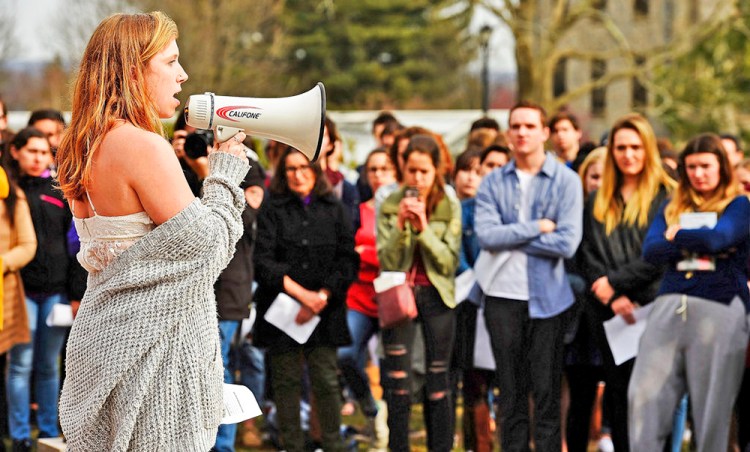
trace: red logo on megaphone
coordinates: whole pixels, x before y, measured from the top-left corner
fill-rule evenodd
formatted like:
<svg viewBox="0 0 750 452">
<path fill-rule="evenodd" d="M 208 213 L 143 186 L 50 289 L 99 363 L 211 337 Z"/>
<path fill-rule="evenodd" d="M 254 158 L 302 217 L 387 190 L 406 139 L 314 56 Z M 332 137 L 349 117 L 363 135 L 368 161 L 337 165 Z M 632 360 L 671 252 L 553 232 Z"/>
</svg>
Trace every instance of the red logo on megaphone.
<svg viewBox="0 0 750 452">
<path fill-rule="evenodd" d="M 238 122 L 242 119 L 259 119 L 262 112 L 254 111 L 247 111 L 250 110 L 262 110 L 258 107 L 248 106 L 228 106 L 217 109 L 216 115 L 229 121 Z"/>
</svg>

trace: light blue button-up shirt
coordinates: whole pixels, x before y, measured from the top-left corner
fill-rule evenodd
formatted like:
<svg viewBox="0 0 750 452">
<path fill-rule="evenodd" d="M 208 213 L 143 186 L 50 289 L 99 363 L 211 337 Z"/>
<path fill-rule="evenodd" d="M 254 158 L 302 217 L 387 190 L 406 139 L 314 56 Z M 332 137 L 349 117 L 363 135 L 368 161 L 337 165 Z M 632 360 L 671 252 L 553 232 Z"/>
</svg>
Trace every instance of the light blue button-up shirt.
<svg viewBox="0 0 750 452">
<path fill-rule="evenodd" d="M 529 318 L 549 318 L 561 313 L 573 304 L 574 297 L 565 272 L 563 259 L 574 256 L 582 237 L 583 195 L 581 182 L 577 174 L 558 161 L 553 154 L 547 153 L 541 171 L 533 178 L 530 188 L 530 216 L 528 221 L 519 222 L 520 192 L 519 182 L 514 161 L 492 172 L 483 179 L 476 196 L 475 230 L 481 249 L 493 252 L 519 250 L 527 253 L 527 272 L 529 288 Z M 556 223 L 556 229 L 552 233 L 540 233 L 538 220 L 546 218 Z"/>
</svg>

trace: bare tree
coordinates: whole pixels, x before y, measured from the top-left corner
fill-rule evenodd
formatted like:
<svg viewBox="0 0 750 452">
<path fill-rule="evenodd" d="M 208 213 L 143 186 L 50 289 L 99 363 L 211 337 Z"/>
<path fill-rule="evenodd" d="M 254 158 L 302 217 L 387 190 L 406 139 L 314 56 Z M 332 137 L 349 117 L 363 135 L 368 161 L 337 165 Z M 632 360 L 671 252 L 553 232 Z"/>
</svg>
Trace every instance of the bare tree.
<svg viewBox="0 0 750 452">
<path fill-rule="evenodd" d="M 14 38 L 15 28 L 16 6 L 15 2 L 3 2 L 0 5 L 0 61 L 3 61 L 12 56 L 12 52 L 15 42 L 15 36 Z"/>
<path fill-rule="evenodd" d="M 652 69 L 686 53 L 710 36 L 737 15 L 737 0 L 715 0 L 708 2 L 669 2 L 683 8 L 704 8 L 703 12 L 681 21 L 680 26 L 668 31 L 652 26 L 649 36 L 642 36 L 644 28 L 624 28 L 620 16 L 625 8 L 633 8 L 632 2 L 609 2 L 602 0 L 475 0 L 509 26 L 515 38 L 519 97 L 535 99 L 553 111 L 586 94 L 622 79 L 637 78 L 642 84 L 650 84 L 649 74 Z M 606 71 L 599 76 L 578 84 L 565 92 L 555 95 L 553 86 L 555 70 L 562 60 L 597 61 L 617 61 L 616 69 Z M 581 30 L 585 30 L 585 38 L 580 40 Z M 569 39 L 576 32 L 579 39 Z"/>
<path fill-rule="evenodd" d="M 275 18 L 283 8 L 285 2 L 274 0 L 197 0 L 189 2 L 182 0 L 137 0 L 137 4 L 144 10 L 158 9 L 165 12 L 178 24 L 179 31 L 180 60 L 190 76 L 183 89 L 185 97 L 189 94 L 210 91 L 223 95 L 264 97 L 286 94 L 277 91 L 279 75 L 283 73 L 278 41 L 279 27 Z"/>
<path fill-rule="evenodd" d="M 112 14 L 119 12 L 137 12 L 132 1 L 122 0 L 62 0 L 57 6 L 55 13 L 57 17 L 55 21 L 56 27 L 48 32 L 47 38 L 56 53 L 64 63 L 76 65 L 84 51 L 92 32 L 102 20 Z"/>
</svg>

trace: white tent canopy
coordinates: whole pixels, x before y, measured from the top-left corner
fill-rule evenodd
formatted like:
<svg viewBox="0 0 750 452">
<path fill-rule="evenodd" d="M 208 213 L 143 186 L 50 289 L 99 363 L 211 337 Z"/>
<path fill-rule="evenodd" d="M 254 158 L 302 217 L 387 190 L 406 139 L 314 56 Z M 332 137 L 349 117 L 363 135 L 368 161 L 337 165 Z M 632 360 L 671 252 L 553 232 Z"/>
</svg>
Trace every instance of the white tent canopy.
<svg viewBox="0 0 750 452">
<path fill-rule="evenodd" d="M 421 126 L 429 129 L 441 135 L 454 156 L 460 153 L 465 147 L 471 123 L 482 116 L 482 112 L 475 110 L 395 110 L 391 112 L 405 126 Z M 372 123 L 380 111 L 371 111 L 328 111 L 329 116 L 336 124 L 344 142 L 345 165 L 351 167 L 363 162 L 366 156 L 376 145 L 371 133 Z M 498 121 L 503 128 L 507 125 L 508 110 L 490 110 L 488 115 Z"/>
</svg>

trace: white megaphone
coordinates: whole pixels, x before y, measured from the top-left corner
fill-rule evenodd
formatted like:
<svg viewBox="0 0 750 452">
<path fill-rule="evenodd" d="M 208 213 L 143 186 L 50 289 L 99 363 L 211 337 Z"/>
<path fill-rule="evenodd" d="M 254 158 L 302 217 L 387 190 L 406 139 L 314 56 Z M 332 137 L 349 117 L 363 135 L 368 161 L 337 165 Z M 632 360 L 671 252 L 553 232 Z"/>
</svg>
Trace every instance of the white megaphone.
<svg viewBox="0 0 750 452">
<path fill-rule="evenodd" d="M 281 98 L 257 98 L 220 96 L 210 93 L 190 96 L 184 112 L 187 125 L 201 129 L 213 129 L 218 142 L 224 142 L 240 131 L 253 135 L 285 143 L 299 150 L 312 162 L 317 159 L 321 149 L 326 109 L 325 87 L 319 81 L 314 88 L 296 96 Z"/>
</svg>

